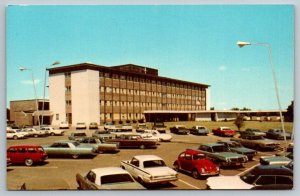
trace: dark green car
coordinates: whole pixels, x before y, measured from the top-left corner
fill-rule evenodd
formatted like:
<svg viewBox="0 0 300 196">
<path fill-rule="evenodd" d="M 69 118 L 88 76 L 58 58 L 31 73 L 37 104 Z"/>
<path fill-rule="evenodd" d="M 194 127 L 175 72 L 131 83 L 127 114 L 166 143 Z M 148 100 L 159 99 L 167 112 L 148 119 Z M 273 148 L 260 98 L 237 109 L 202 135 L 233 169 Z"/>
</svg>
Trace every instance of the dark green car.
<svg viewBox="0 0 300 196">
<path fill-rule="evenodd" d="M 217 163 L 221 166 L 243 166 L 244 163 L 248 161 L 248 160 L 247 156 L 230 151 L 224 144 L 216 143 L 210 143 L 208 144 L 204 144 L 199 146 L 198 150 L 199 150 L 205 154 L 205 155 L 211 159 L 216 163 Z"/>
<path fill-rule="evenodd" d="M 235 152 L 239 154 L 241 154 L 246 155 L 249 161 L 253 160 L 253 158 L 257 153 L 258 152 L 252 149 L 247 148 L 243 146 L 239 143 L 234 141 L 219 141 L 216 143 L 219 143 L 225 145 L 228 149 L 229 147 L 230 151 Z"/>
</svg>

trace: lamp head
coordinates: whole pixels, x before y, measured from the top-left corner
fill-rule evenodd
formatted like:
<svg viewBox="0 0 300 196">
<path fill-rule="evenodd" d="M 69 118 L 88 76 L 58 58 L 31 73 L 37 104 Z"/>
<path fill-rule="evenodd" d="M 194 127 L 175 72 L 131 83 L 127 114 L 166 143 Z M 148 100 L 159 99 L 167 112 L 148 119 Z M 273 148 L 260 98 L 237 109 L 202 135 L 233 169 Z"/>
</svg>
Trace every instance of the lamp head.
<svg viewBox="0 0 300 196">
<path fill-rule="evenodd" d="M 54 61 L 56 62 L 52 62 L 54 63 L 51 65 L 54 65 L 52 66 L 57 65 L 61 63 L 58 61 Z"/>
<path fill-rule="evenodd" d="M 238 41 L 237 44 L 240 48 L 241 48 L 247 45 L 251 45 L 251 43 L 249 42 Z"/>
<path fill-rule="evenodd" d="M 19 70 L 22 71 L 29 70 L 27 68 L 23 67 L 19 67 Z"/>
</svg>

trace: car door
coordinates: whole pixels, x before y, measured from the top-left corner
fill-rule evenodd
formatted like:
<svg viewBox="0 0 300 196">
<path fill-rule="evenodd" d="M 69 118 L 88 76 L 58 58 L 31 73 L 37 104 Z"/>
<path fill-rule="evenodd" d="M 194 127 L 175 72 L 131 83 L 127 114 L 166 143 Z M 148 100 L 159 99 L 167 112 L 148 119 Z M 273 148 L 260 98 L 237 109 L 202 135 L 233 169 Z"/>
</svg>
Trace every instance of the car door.
<svg viewBox="0 0 300 196">
<path fill-rule="evenodd" d="M 81 185 L 82 187 L 80 188 L 85 189 L 90 189 L 95 186 L 94 185 L 96 182 L 95 183 L 96 179 L 96 174 L 94 172 L 90 171 L 86 176 L 84 179 L 84 181 Z"/>
<path fill-rule="evenodd" d="M 18 153 L 17 148 L 13 147 L 10 147 L 7 151 L 7 157 L 9 157 L 11 159 L 12 163 L 18 163 L 19 159 L 18 158 Z"/>
<path fill-rule="evenodd" d="M 186 170 L 187 171 L 191 171 L 191 167 L 192 155 L 187 153 L 185 153 L 185 155 L 182 161 L 182 169 Z"/>
<path fill-rule="evenodd" d="M 131 167 L 127 167 L 127 171 L 135 178 L 138 178 L 138 171 L 137 171 L 141 163 L 140 162 L 140 161 L 134 158 L 130 161 L 131 166 L 132 165 Z"/>
</svg>

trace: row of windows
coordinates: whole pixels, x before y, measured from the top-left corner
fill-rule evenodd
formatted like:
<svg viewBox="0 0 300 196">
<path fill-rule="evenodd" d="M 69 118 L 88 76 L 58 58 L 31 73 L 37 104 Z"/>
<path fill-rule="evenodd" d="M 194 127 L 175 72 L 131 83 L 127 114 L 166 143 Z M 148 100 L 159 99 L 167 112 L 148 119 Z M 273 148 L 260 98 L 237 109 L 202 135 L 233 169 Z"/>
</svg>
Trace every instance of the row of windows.
<svg viewBox="0 0 300 196">
<path fill-rule="evenodd" d="M 166 98 L 177 98 L 188 99 L 197 100 L 202 99 L 198 97 L 190 95 L 182 94 L 174 94 L 161 92 L 151 91 L 135 90 L 131 89 L 119 88 L 103 87 L 99 87 L 101 92 L 112 93 L 129 94 L 134 95 L 139 95 L 154 96 Z M 203 92 L 201 93 L 200 91 L 200 95 L 204 96 L 205 93 Z"/>
<path fill-rule="evenodd" d="M 100 120 L 108 119 L 112 119 L 114 114 L 115 118 L 117 114 L 117 118 L 123 119 L 132 118 L 130 119 L 134 118 L 138 119 L 139 118 L 143 118 L 143 114 L 135 113 L 127 113 L 129 114 L 123 113 L 119 114 L 107 113 L 101 113 L 100 118 L 102 119 Z"/>
<path fill-rule="evenodd" d="M 140 107 L 150 107 L 151 105 L 151 103 L 149 102 L 135 102 L 117 101 L 110 101 L 104 100 L 106 101 L 101 100 L 103 101 L 100 101 L 100 105 L 103 106 L 119 106 Z M 170 107 L 181 107 L 190 106 L 201 105 L 201 102 L 198 102 L 198 101 L 193 104 L 181 104 L 163 103 L 152 103 L 152 107 L 165 107 L 163 106 Z"/>
<path fill-rule="evenodd" d="M 116 79 L 131 81 L 146 83 L 150 83 L 155 84 L 169 86 L 181 88 L 192 89 L 197 90 L 201 90 L 201 87 L 194 85 L 179 83 L 163 81 L 152 79 L 145 78 L 139 77 L 128 76 L 115 74 L 109 73 L 104 73 L 100 71 L 99 74 L 100 77 Z"/>
</svg>

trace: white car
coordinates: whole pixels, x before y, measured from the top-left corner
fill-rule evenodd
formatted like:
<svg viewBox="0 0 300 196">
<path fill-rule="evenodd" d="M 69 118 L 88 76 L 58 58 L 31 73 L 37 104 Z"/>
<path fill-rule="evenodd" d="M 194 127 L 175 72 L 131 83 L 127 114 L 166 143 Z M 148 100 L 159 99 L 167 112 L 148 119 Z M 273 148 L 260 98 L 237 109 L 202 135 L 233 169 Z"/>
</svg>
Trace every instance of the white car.
<svg viewBox="0 0 300 196">
<path fill-rule="evenodd" d="M 119 190 L 124 189 L 145 189 L 145 188 L 135 181 L 129 173 L 125 170 L 118 167 L 106 167 L 102 168 L 98 168 L 90 170 L 87 174 L 76 174 L 76 180 L 80 189 L 86 190 L 101 189 L 115 189 Z"/>
<path fill-rule="evenodd" d="M 53 136 L 56 135 L 63 135 L 64 133 L 64 131 L 62 130 L 52 128 L 54 127 L 46 126 L 48 127 L 43 127 L 39 129 L 42 131 L 47 131 L 49 135 Z"/>
<path fill-rule="evenodd" d="M 37 130 L 34 128 L 24 128 L 20 131 L 28 133 L 28 136 L 31 137 L 37 137 L 41 136 L 39 137 L 47 136 L 48 134 L 48 132 L 47 131 Z"/>
<path fill-rule="evenodd" d="M 153 139 L 159 141 L 163 141 L 167 142 L 168 140 L 168 142 L 172 140 L 172 136 L 170 134 L 162 133 L 161 133 L 156 130 L 144 130 L 144 132 L 140 135 L 145 139 Z"/>
<path fill-rule="evenodd" d="M 78 122 L 77 124 L 76 122 L 76 129 L 86 129 L 86 123 L 82 122 Z"/>
<path fill-rule="evenodd" d="M 25 138 L 25 137 L 24 133 L 18 132 L 16 131 L 18 130 L 11 129 L 7 129 L 6 134 L 6 138 L 9 139 L 13 139 L 17 140 L 18 139 Z"/>
<path fill-rule="evenodd" d="M 61 122 L 59 128 L 62 129 L 69 129 L 69 123 L 67 122 Z"/>
<path fill-rule="evenodd" d="M 107 122 L 104 124 L 104 128 L 105 130 L 110 129 L 115 129 L 116 128 L 114 124 L 111 122 Z"/>
<path fill-rule="evenodd" d="M 155 155 L 138 155 L 134 157 L 130 160 L 125 161 L 121 161 L 121 167 L 126 170 L 136 179 L 140 182 L 142 183 L 151 184 L 158 184 L 165 183 L 178 180 L 178 176 L 177 172 L 167 166 L 166 165 L 163 159 Z"/>
</svg>

